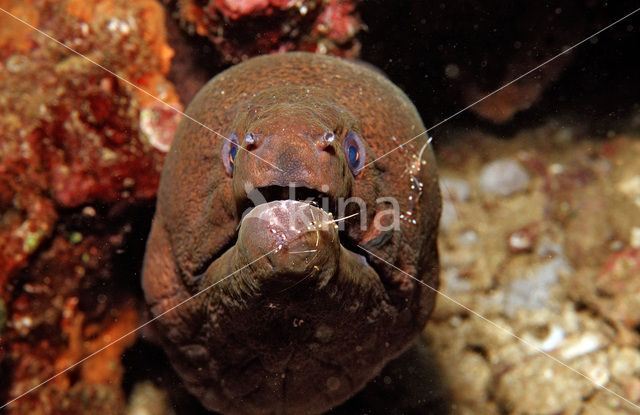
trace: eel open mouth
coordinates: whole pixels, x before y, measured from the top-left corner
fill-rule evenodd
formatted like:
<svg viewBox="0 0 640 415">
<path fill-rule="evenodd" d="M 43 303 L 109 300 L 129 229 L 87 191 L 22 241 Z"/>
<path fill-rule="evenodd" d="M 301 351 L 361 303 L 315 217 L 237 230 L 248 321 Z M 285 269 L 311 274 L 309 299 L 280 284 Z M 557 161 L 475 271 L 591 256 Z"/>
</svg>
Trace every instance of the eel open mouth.
<svg viewBox="0 0 640 415">
<path fill-rule="evenodd" d="M 203 284 L 214 282 L 233 272 L 232 283 L 238 287 L 237 293 L 261 292 L 264 297 L 279 292 L 279 288 L 304 281 L 298 288 L 303 288 L 308 282 L 325 286 L 332 278 L 336 281 L 352 280 L 357 285 L 362 274 L 381 282 L 380 270 L 366 257 L 356 241 L 350 235 L 352 228 L 360 223 L 357 215 L 339 206 L 338 201 L 329 194 L 306 186 L 289 186 L 271 185 L 253 189 L 247 193 L 247 197 L 236 201 L 238 212 L 244 212 L 235 239 L 208 264 L 201 275 L 206 278 L 198 278 L 200 288 L 204 288 Z M 240 269 L 253 261 L 257 261 L 246 269 Z"/>
<path fill-rule="evenodd" d="M 272 185 L 255 189 L 262 194 L 266 202 L 270 202 L 278 200 L 295 200 L 310 203 L 327 211 L 335 214 L 337 208 L 334 200 L 327 194 L 318 190 L 304 186 L 287 186 Z"/>
</svg>

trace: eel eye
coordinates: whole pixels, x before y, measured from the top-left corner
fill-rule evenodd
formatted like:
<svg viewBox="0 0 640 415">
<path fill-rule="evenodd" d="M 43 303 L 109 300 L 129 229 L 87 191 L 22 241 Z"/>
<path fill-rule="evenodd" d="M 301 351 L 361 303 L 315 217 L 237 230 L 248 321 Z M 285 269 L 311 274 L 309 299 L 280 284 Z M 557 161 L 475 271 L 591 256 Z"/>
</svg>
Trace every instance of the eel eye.
<svg viewBox="0 0 640 415">
<path fill-rule="evenodd" d="M 238 140 L 237 135 L 234 133 L 225 140 L 222 149 L 222 160 L 228 174 L 232 177 L 234 167 L 234 163 L 235 159 L 238 149 Z"/>
<path fill-rule="evenodd" d="M 354 176 L 360 172 L 364 166 L 365 156 L 365 150 L 364 145 L 362 141 L 358 135 L 352 132 L 347 135 L 344 142 L 344 150 L 347 160 L 350 169 Z"/>
</svg>

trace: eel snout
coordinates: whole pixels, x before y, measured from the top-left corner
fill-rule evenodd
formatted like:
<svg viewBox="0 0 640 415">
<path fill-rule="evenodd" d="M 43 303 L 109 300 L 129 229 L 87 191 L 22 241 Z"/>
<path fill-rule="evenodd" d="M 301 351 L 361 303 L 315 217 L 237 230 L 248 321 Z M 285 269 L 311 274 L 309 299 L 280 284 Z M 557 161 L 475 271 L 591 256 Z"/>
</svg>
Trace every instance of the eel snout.
<svg viewBox="0 0 640 415">
<path fill-rule="evenodd" d="M 238 144 L 244 151 L 238 151 L 235 157 L 232 175 L 232 185 L 234 197 L 240 208 L 253 189 L 267 189 L 275 186 L 313 189 L 335 200 L 341 197 L 348 197 L 353 184 L 353 179 L 346 165 L 346 160 L 336 136 L 328 126 L 317 126 L 300 116 L 288 114 L 288 117 L 272 117 L 266 122 L 253 126 L 243 139 L 239 140 Z"/>
</svg>

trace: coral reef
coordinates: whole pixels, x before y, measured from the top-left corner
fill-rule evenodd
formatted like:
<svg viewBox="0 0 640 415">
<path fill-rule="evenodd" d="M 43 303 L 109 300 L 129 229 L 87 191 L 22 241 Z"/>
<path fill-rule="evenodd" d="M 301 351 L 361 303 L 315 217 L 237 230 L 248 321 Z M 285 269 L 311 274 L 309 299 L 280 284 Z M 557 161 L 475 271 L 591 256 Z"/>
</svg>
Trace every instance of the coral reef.
<svg viewBox="0 0 640 415">
<path fill-rule="evenodd" d="M 121 77 L 176 106 L 180 106 L 171 84 L 166 79 L 172 52 L 164 40 L 164 10 L 152 0 L 83 2 L 71 1 L 4 1 L 2 7 L 94 61 L 89 61 L 2 13 L 0 92 L 0 209 L 2 216 L 0 231 L 0 294 L 6 319 L 0 340 L 3 376 L 11 383 L 5 399 L 10 400 L 135 327 L 140 317 L 131 289 L 121 290 L 136 275 L 120 276 L 116 264 L 132 227 L 129 207 L 154 199 L 163 157 L 179 116 L 158 105 L 156 100 L 115 76 Z M 119 382 L 122 372 L 120 352 L 135 339 L 131 337 L 104 351 L 100 359 L 91 359 L 10 406 L 12 413 L 104 413 L 104 407 L 121 414 L 125 401 Z M 95 65 L 107 66 L 111 74 Z"/>
</svg>

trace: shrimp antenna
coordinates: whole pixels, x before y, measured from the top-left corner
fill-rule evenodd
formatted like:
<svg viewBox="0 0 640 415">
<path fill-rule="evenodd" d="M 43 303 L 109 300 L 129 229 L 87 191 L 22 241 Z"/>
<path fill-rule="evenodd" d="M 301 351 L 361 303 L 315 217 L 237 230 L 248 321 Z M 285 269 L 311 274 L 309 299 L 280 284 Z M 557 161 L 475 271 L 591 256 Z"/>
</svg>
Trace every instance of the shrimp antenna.
<svg viewBox="0 0 640 415">
<path fill-rule="evenodd" d="M 326 222 L 324 222 L 324 224 L 328 224 L 335 223 L 341 221 L 343 221 L 352 217 L 359 215 L 359 211 L 355 213 L 341 218 L 331 220 Z"/>
</svg>

